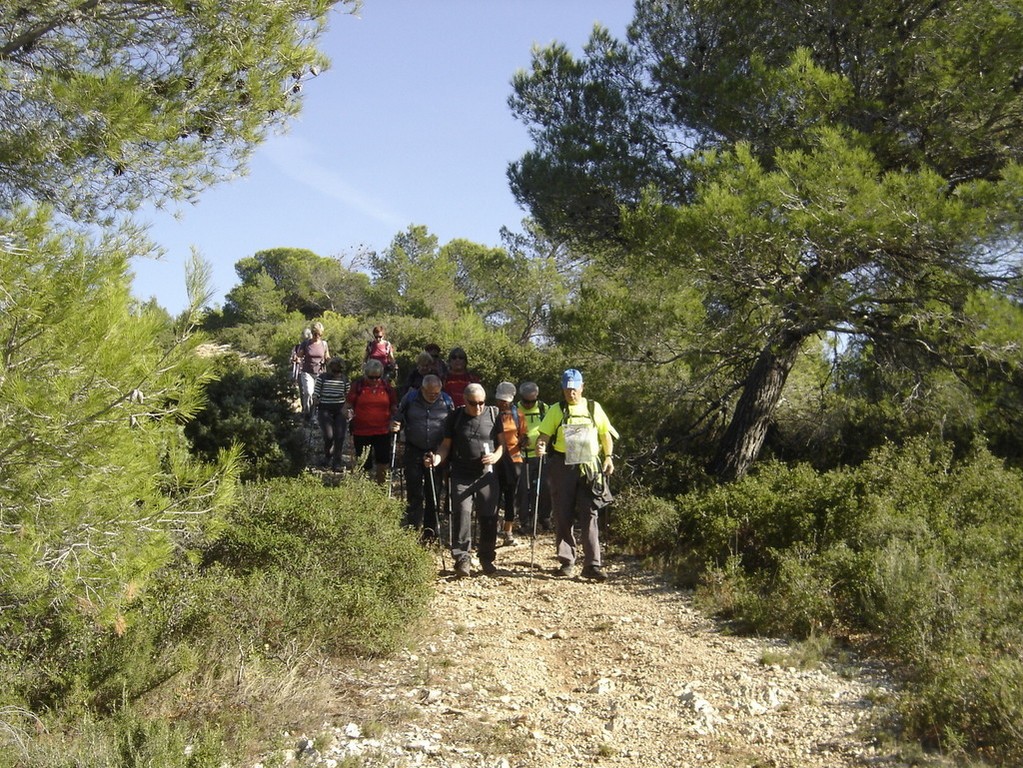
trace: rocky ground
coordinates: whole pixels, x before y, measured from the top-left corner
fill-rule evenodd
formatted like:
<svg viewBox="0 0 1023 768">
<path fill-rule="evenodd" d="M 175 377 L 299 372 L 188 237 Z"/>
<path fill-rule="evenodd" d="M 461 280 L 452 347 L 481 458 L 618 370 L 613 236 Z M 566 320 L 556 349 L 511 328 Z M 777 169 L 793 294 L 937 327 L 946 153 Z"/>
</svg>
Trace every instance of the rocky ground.
<svg viewBox="0 0 1023 768">
<path fill-rule="evenodd" d="M 602 584 L 554 576 L 553 537 L 540 536 L 533 552 L 529 542 L 498 548 L 497 575 L 455 579 L 450 557 L 437 549 L 438 583 L 428 629 L 400 656 L 336 674 L 342 694 L 318 733 L 287 735 L 288 750 L 267 755 L 262 764 L 296 763 L 347 768 L 358 766 L 433 766 L 439 768 L 568 768 L 576 766 L 711 766 L 782 767 L 895 766 L 903 763 L 874 736 L 886 715 L 882 702 L 890 697 L 890 683 L 883 673 L 848 658 L 806 670 L 790 665 L 791 649 L 776 641 L 734 637 L 695 610 L 690 594 L 670 587 L 630 558 L 612 555 L 605 560 L 611 580 Z"/>
</svg>

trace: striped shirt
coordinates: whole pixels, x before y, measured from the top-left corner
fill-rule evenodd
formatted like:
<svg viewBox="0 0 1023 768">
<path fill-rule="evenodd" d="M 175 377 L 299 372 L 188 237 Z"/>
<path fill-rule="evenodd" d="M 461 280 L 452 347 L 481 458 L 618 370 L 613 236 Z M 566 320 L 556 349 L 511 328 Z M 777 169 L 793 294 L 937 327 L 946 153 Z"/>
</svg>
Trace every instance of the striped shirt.
<svg viewBox="0 0 1023 768">
<path fill-rule="evenodd" d="M 347 398 L 350 386 L 348 378 L 343 375 L 336 378 L 327 374 L 321 374 L 316 379 L 313 396 L 320 405 L 339 405 L 344 403 Z"/>
</svg>

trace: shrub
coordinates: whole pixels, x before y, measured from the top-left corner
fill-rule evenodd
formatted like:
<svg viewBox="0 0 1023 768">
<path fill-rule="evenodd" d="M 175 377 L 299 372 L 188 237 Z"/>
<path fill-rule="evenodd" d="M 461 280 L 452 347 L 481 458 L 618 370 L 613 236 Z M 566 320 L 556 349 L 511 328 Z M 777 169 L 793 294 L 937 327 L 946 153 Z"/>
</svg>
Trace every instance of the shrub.
<svg viewBox="0 0 1023 768">
<path fill-rule="evenodd" d="M 677 544 L 679 512 L 675 505 L 668 500 L 633 489 L 625 489 L 616 499 L 610 519 L 610 536 L 622 544 L 632 553 L 643 556 L 648 556 L 673 551 Z"/>
<path fill-rule="evenodd" d="M 1023 765 L 1023 662 L 1018 658 L 1001 657 L 988 659 L 983 665 L 960 652 L 934 657 L 908 685 L 909 694 L 903 697 L 901 708 L 907 729 L 929 745 L 949 751 L 969 750 L 1002 765 Z"/>
<path fill-rule="evenodd" d="M 304 438 L 300 430 L 294 428 L 293 398 L 290 386 L 282 372 L 268 367 L 262 362 L 229 353 L 218 356 L 219 377 L 206 387 L 206 405 L 184 429 L 195 454 L 210 460 L 232 445 L 239 445 L 244 455 L 242 478 L 248 480 L 297 474 L 304 467 Z"/>
<path fill-rule="evenodd" d="M 328 488 L 308 479 L 280 479 L 249 487 L 219 540 L 204 553 L 208 572 L 238 583 L 243 591 L 223 603 L 224 619 L 237 631 L 253 634 L 254 644 L 276 643 L 281 635 L 304 642 L 314 642 L 328 652 L 366 654 L 393 651 L 405 639 L 407 627 L 424 614 L 431 591 L 432 563 L 412 534 L 400 528 L 400 502 L 385 498 L 378 485 L 357 474 L 337 488 Z"/>
<path fill-rule="evenodd" d="M 680 498 L 681 532 L 697 556 L 710 565 L 698 594 L 700 601 L 748 629 L 805 638 L 820 628 L 836 627 L 871 633 L 901 665 L 910 685 L 905 707 L 910 733 L 944 747 L 964 747 L 1009 764 L 1018 764 L 1023 675 L 1019 654 L 1023 639 L 1018 617 L 1023 609 L 1023 478 L 980 448 L 957 460 L 950 446 L 918 440 L 901 447 L 885 446 L 860 467 L 817 473 L 807 467 L 768 463 L 740 482 Z"/>
<path fill-rule="evenodd" d="M 399 527 L 400 507 L 369 480 L 355 476 L 330 489 L 308 478 L 248 486 L 213 539 L 182 553 L 178 563 L 159 572 L 154 584 L 134 601 L 117 631 L 93 631 L 88 644 L 60 644 L 62 659 L 47 657 L 27 671 L 0 660 L 10 687 L 0 709 L 0 725 L 8 741 L 25 745 L 13 764 L 26 766 L 140 764 L 178 766 L 221 765 L 224 751 L 238 755 L 240 742 L 280 723 L 282 711 L 316 709 L 295 702 L 316 695 L 310 682 L 301 682 L 300 669 L 315 665 L 323 656 L 360 657 L 391 652 L 407 642 L 410 628 L 425 614 L 433 583 L 432 561 L 415 536 Z M 60 669 L 60 686 L 51 681 L 46 702 L 17 696 L 17 691 L 31 690 L 38 665 Z M 31 708 L 45 712 L 46 735 L 32 736 L 33 727 L 24 714 Z M 70 638 L 86 636 L 56 627 Z"/>
</svg>

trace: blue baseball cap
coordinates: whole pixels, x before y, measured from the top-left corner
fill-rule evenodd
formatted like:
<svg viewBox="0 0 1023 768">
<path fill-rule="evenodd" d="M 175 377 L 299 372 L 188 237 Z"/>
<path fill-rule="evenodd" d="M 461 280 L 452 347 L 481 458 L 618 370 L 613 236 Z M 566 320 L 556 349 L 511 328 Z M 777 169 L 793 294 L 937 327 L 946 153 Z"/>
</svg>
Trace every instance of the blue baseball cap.
<svg viewBox="0 0 1023 768">
<path fill-rule="evenodd" d="M 576 369 L 568 369 L 563 373 L 561 383 L 562 388 L 565 389 L 571 388 L 576 389 L 581 388 L 583 384 L 583 377 L 581 372 Z"/>
</svg>

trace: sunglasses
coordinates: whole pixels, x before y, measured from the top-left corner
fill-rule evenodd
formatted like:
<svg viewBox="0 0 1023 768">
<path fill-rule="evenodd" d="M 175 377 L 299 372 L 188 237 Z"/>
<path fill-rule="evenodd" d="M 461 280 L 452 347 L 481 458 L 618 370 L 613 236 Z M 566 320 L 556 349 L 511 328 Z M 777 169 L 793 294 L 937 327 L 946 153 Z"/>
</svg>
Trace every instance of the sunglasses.
<svg viewBox="0 0 1023 768">
<path fill-rule="evenodd" d="M 484 401 L 476 401 L 466 400 L 465 403 L 467 406 L 480 407 L 484 405 Z"/>
<path fill-rule="evenodd" d="M 466 356 L 462 355 L 453 355 L 448 357 L 451 360 L 467 360 Z"/>
</svg>

